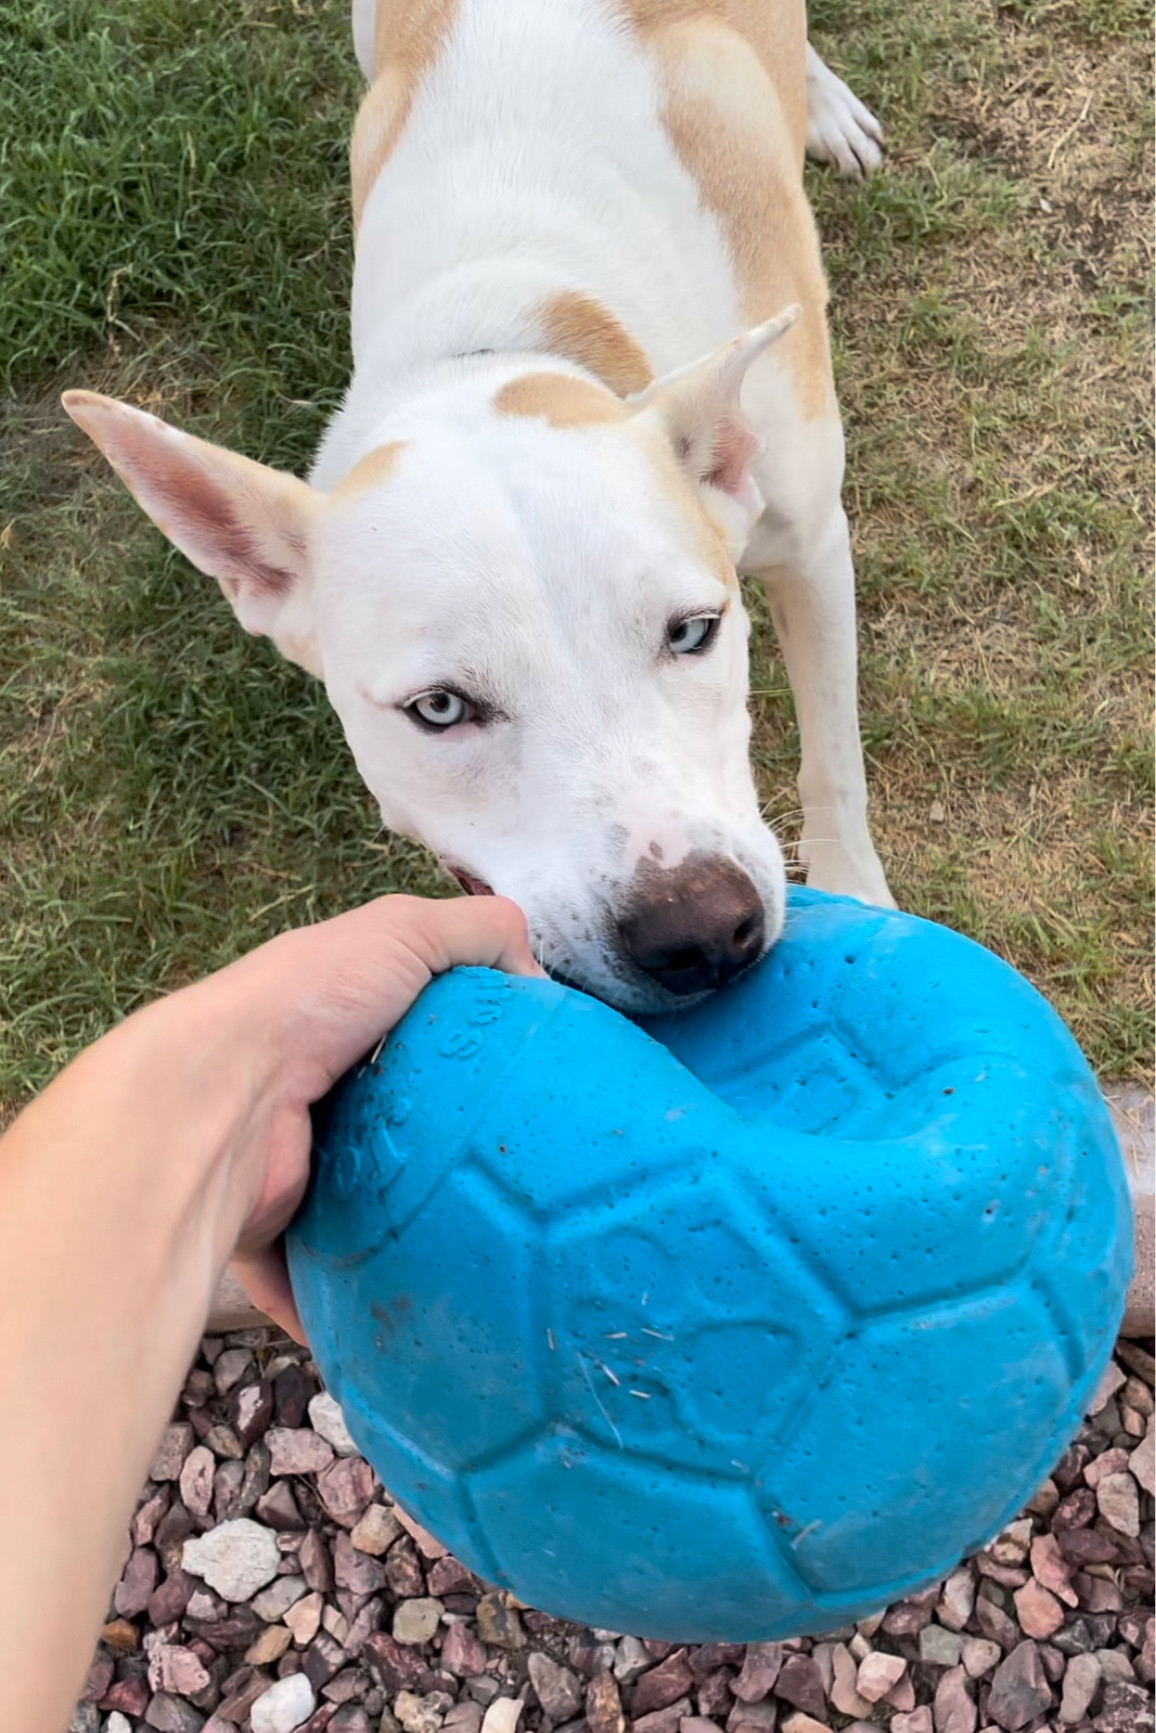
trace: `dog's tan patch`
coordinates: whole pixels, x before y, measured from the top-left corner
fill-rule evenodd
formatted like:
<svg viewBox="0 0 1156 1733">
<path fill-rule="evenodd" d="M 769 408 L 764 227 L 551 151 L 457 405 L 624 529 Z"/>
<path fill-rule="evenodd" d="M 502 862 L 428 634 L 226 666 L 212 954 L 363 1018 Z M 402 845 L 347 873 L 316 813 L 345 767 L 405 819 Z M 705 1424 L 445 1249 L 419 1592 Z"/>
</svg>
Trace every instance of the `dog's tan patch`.
<svg viewBox="0 0 1156 1733">
<path fill-rule="evenodd" d="M 628 413 L 624 406 L 610 391 L 572 376 L 546 371 L 525 373 L 502 386 L 494 397 L 494 407 L 500 414 L 544 418 L 557 428 L 624 421 Z"/>
<path fill-rule="evenodd" d="M 359 227 L 366 200 L 408 119 L 420 82 L 435 63 L 457 16 L 458 0 L 377 0 L 375 23 L 375 79 L 361 105 L 355 123 L 351 145 L 352 200 L 355 232 Z"/>
<path fill-rule="evenodd" d="M 815 225 L 801 184 L 805 133 L 805 20 L 800 7 L 762 5 L 742 0 L 618 0 L 656 58 L 663 89 L 662 121 L 677 155 L 698 186 L 702 205 L 715 215 L 736 271 L 745 319 L 752 325 L 769 318 L 785 304 L 796 300 L 804 308 L 798 323 L 775 350 L 791 376 L 800 412 L 807 417 L 836 413 L 825 319 L 826 291 Z"/>
<path fill-rule="evenodd" d="M 406 441 L 392 441 L 375 448 L 365 455 L 337 485 L 334 492 L 337 497 L 345 497 L 362 492 L 382 484 L 391 479 L 395 471 L 400 456 L 406 445 Z"/>
<path fill-rule="evenodd" d="M 566 291 L 549 298 L 540 310 L 542 338 L 549 353 L 563 356 L 591 372 L 620 397 L 645 389 L 653 376 L 644 352 L 618 319 L 596 299 L 580 292 Z"/>
<path fill-rule="evenodd" d="M 788 123 L 801 174 L 807 126 L 806 74 L 806 18 L 803 0 L 692 0 L 616 0 L 620 11 L 637 34 L 647 40 L 673 26 L 696 23 L 722 25 L 749 44 L 775 88 Z"/>
</svg>

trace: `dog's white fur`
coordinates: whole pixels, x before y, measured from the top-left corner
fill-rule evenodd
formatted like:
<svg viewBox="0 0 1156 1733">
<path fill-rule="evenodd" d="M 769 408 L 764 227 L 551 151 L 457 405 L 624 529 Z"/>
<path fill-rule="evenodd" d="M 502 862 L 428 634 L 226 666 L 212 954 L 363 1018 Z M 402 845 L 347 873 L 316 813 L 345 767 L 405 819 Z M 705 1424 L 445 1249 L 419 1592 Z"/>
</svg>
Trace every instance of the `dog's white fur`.
<svg viewBox="0 0 1156 1733">
<path fill-rule="evenodd" d="M 547 965 L 629 1011 L 661 1009 L 674 999 L 624 956 L 617 926 L 644 865 L 670 870 L 693 855 L 739 863 L 760 893 L 769 943 L 782 924 L 785 876 L 778 844 L 762 822 L 748 759 L 747 628 L 733 566 L 765 580 L 799 713 L 805 853 L 812 883 L 878 902 L 890 899 L 868 832 L 857 714 L 852 562 L 840 496 L 843 448 L 823 329 L 824 286 L 801 180 L 802 144 L 848 168 L 872 166 L 878 126 L 806 45 L 800 0 L 732 0 L 733 19 L 660 0 L 421 0 L 427 36 L 395 63 L 376 11 L 398 0 L 354 0 L 356 52 L 372 85 L 354 143 L 359 229 L 352 315 L 355 370 L 346 401 L 326 431 L 309 484 L 274 472 L 87 392 L 65 401 L 169 538 L 225 588 L 241 621 L 323 680 L 385 822 L 522 905 Z M 430 689 L 464 693 L 480 717 L 432 734 L 405 707 Z M 760 5 L 789 51 L 770 69 L 743 34 L 743 11 Z M 722 614 L 709 651 L 676 656 L 668 635 L 680 619 Z"/>
</svg>

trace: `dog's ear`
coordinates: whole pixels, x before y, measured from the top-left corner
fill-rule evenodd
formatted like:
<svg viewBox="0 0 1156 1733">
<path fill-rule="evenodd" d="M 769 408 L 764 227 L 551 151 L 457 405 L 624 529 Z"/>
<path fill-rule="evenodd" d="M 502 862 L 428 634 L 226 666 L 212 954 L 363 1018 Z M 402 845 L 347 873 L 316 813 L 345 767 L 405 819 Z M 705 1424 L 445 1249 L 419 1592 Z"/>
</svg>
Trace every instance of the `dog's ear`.
<svg viewBox="0 0 1156 1733">
<path fill-rule="evenodd" d="M 740 398 L 743 379 L 755 359 L 794 324 L 801 310 L 793 304 L 771 319 L 734 340 L 719 351 L 652 382 L 648 387 L 626 400 L 629 407 L 659 414 L 679 461 L 694 482 L 730 497 L 742 510 L 749 529 L 764 507 L 750 473 L 750 462 L 760 449 L 760 441 L 742 413 Z"/>
<path fill-rule="evenodd" d="M 322 496 L 302 481 L 176 429 L 148 413 L 89 391 L 68 391 L 62 399 L 65 410 L 100 449 L 150 518 L 197 568 L 218 580 L 246 631 L 272 637 L 286 653 L 310 668 L 312 657 L 301 630 L 313 524 Z"/>
</svg>

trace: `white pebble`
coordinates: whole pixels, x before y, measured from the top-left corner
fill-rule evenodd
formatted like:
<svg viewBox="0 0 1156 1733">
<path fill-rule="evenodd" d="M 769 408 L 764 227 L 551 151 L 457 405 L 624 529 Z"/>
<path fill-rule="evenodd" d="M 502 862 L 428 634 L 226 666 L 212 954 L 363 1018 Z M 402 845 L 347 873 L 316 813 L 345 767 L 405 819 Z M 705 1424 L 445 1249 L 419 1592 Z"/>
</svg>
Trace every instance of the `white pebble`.
<svg viewBox="0 0 1156 1733">
<path fill-rule="evenodd" d="M 221 1596 L 233 1603 L 246 1601 L 277 1576 L 281 1559 L 276 1537 L 271 1530 L 247 1518 L 238 1518 L 219 1525 L 201 1536 L 190 1537 L 184 1544 L 181 1564 L 187 1572 L 204 1580 Z"/>
<path fill-rule="evenodd" d="M 327 1441 L 339 1456 L 349 1456 L 357 1454 L 357 1447 L 348 1431 L 341 1408 L 330 1393 L 323 1391 L 312 1398 L 308 1405 L 309 1418 L 314 1431 Z"/>
<path fill-rule="evenodd" d="M 315 1692 L 307 1676 L 299 1671 L 277 1681 L 254 1702 L 250 1711 L 250 1722 L 252 1733 L 291 1733 L 309 1719 L 316 1706 Z"/>
</svg>

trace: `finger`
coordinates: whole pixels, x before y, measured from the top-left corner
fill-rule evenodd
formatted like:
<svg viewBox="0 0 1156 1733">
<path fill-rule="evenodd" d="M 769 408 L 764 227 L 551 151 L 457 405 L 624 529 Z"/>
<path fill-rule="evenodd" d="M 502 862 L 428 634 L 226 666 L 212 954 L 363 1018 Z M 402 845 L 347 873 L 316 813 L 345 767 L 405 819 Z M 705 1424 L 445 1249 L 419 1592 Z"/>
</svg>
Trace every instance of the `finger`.
<svg viewBox="0 0 1156 1733">
<path fill-rule="evenodd" d="M 291 1287 L 283 1241 L 279 1241 L 259 1252 L 237 1252 L 230 1267 L 256 1306 L 274 1320 L 286 1333 L 303 1346 L 308 1345 Z"/>
<path fill-rule="evenodd" d="M 485 966 L 520 975 L 542 976 L 544 972 L 533 955 L 524 914 L 512 901 L 498 897 L 477 898 L 463 897 L 435 902 L 404 898 L 413 917 L 409 941 L 427 947 L 422 953 L 433 974 L 458 966 Z"/>
</svg>

